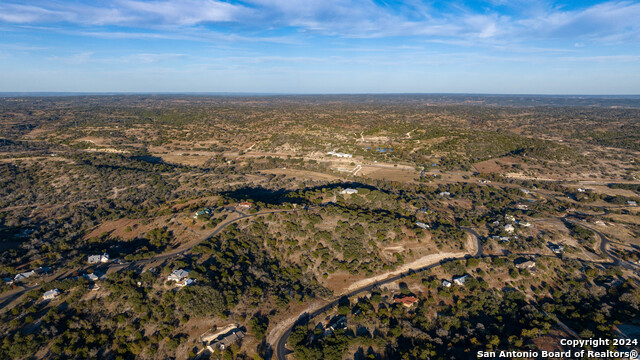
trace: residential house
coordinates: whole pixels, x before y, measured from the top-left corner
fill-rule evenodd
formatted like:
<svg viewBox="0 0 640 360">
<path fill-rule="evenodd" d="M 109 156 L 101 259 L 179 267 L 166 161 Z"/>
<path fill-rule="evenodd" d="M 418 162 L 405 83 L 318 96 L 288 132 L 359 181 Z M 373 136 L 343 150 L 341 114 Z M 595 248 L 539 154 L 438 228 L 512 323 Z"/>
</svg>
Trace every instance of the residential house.
<svg viewBox="0 0 640 360">
<path fill-rule="evenodd" d="M 453 278 L 453 283 L 459 286 L 464 286 L 465 282 L 468 280 L 469 276 L 470 275 L 465 275 L 461 276 L 458 276 Z"/>
<path fill-rule="evenodd" d="M 394 300 L 395 303 L 399 303 L 406 307 L 412 307 L 417 301 L 418 303 L 418 298 L 414 296 L 410 295 L 402 295 L 404 296 L 395 297 Z"/>
<path fill-rule="evenodd" d="M 450 192 L 446 191 L 444 191 L 438 194 L 441 196 L 449 196 L 451 195 Z"/>
<path fill-rule="evenodd" d="M 341 158 L 352 158 L 352 154 L 345 153 L 333 151 L 331 151 L 327 153 L 327 155 L 334 156 Z"/>
<path fill-rule="evenodd" d="M 209 208 L 206 208 L 195 212 L 194 217 L 194 218 L 198 218 L 198 216 L 206 216 L 211 215 L 213 211 Z"/>
<path fill-rule="evenodd" d="M 53 289 L 48 291 L 43 294 L 43 299 L 46 300 L 50 300 L 55 298 L 59 296 L 60 294 L 61 293 L 57 290 L 59 289 Z"/>
<path fill-rule="evenodd" d="M 91 281 L 95 281 L 99 280 L 99 276 L 97 274 L 93 273 L 89 274 L 85 274 L 82 276 Z"/>
<path fill-rule="evenodd" d="M 341 191 L 340 190 L 340 194 L 357 194 L 359 190 L 351 188 L 348 188 Z"/>
<path fill-rule="evenodd" d="M 416 222 L 416 225 L 421 228 L 424 229 L 428 229 L 431 227 L 427 224 L 422 222 Z"/>
<path fill-rule="evenodd" d="M 513 233 L 515 230 L 514 226 L 510 224 L 508 224 L 504 226 L 504 230 L 509 233 Z"/>
<path fill-rule="evenodd" d="M 549 244 L 548 246 L 552 252 L 553 252 L 556 254 L 562 254 L 563 250 L 564 250 L 564 246 L 560 244 Z"/>
<path fill-rule="evenodd" d="M 190 271 L 181 269 L 176 269 L 178 270 L 174 270 L 167 278 L 167 281 L 172 281 L 179 282 L 188 277 L 189 272 Z"/>
<path fill-rule="evenodd" d="M 519 225 L 523 227 L 531 227 L 532 225 L 531 223 L 524 221 L 519 221 L 518 224 Z"/>
<path fill-rule="evenodd" d="M 347 327 L 347 320 L 346 316 L 342 315 L 339 315 L 335 316 L 329 321 L 326 328 L 332 331 L 339 329 L 346 329 Z"/>
<path fill-rule="evenodd" d="M 187 278 L 184 278 L 183 280 L 176 282 L 176 286 L 181 287 L 189 286 L 193 284 L 195 281 L 195 280 Z"/>
<path fill-rule="evenodd" d="M 528 261 L 520 262 L 516 264 L 515 263 L 516 268 L 521 269 L 529 269 L 534 268 L 536 264 L 535 261 L 530 260 Z"/>
<path fill-rule="evenodd" d="M 233 344 L 239 341 L 244 338 L 245 334 L 243 330 L 237 329 L 231 332 L 221 336 L 216 340 L 207 346 L 207 350 L 213 353 L 217 349 L 223 351 Z"/>
<path fill-rule="evenodd" d="M 635 201 L 627 201 L 626 203 L 630 206 L 637 206 L 637 202 Z"/>
<path fill-rule="evenodd" d="M 105 263 L 109 262 L 109 254 L 105 253 L 101 255 L 92 255 L 88 257 L 88 263 L 90 264 Z"/>
<path fill-rule="evenodd" d="M 208 344 L 213 341 L 219 338 L 221 335 L 229 333 L 232 331 L 234 331 L 238 328 L 238 324 L 229 324 L 221 328 L 215 327 L 215 330 L 213 329 L 210 330 L 200 336 L 200 339 L 203 343 Z M 210 333 L 212 331 L 216 331 L 214 333 Z"/>
<path fill-rule="evenodd" d="M 250 209 L 252 206 L 253 205 L 249 202 L 243 202 L 239 203 L 238 207 L 244 209 Z"/>
<path fill-rule="evenodd" d="M 38 273 L 34 270 L 33 270 L 26 272 L 15 275 L 14 280 L 14 282 L 19 282 L 32 276 L 36 275 Z"/>
<path fill-rule="evenodd" d="M 445 287 L 449 288 L 450 286 L 451 288 L 452 283 L 447 280 L 443 280 L 442 282 L 442 286 Z"/>
<path fill-rule="evenodd" d="M 335 330 L 342 329 L 346 329 L 347 327 L 347 320 L 346 316 L 342 315 L 336 315 L 330 320 L 328 322 L 324 328 L 324 332 L 322 335 L 323 339 L 324 338 L 331 335 Z M 322 322 L 318 325 L 322 326 Z"/>
</svg>

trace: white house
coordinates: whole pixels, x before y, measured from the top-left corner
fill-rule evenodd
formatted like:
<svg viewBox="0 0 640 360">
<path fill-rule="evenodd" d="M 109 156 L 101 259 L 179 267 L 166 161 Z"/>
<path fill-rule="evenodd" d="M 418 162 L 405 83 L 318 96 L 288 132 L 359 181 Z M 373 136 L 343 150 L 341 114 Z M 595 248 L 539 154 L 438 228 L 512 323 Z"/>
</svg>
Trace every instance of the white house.
<svg viewBox="0 0 640 360">
<path fill-rule="evenodd" d="M 431 227 L 427 224 L 422 222 L 416 222 L 416 225 L 421 228 L 424 229 L 428 229 Z"/>
<path fill-rule="evenodd" d="M 352 158 L 352 154 L 345 153 L 333 151 L 331 151 L 326 154 L 328 155 L 335 156 L 341 158 Z"/>
<path fill-rule="evenodd" d="M 442 282 L 442 286 L 447 287 L 447 288 L 451 287 L 452 283 L 447 280 L 443 280 Z"/>
<path fill-rule="evenodd" d="M 188 277 L 189 270 L 178 269 L 176 270 L 175 270 L 167 277 L 167 281 L 172 281 L 179 282 Z"/>
<path fill-rule="evenodd" d="M 358 193 L 358 189 L 348 188 L 341 191 L 340 194 L 356 194 Z"/>
<path fill-rule="evenodd" d="M 176 282 L 176 286 L 181 287 L 189 286 L 195 282 L 195 280 L 187 278 L 185 278 L 181 281 Z"/>
<path fill-rule="evenodd" d="M 92 255 L 88 257 L 88 263 L 92 264 L 103 263 L 109 262 L 109 255 L 106 253 L 105 253 L 101 255 Z"/>
<path fill-rule="evenodd" d="M 531 223 L 524 221 L 519 221 L 518 224 L 519 225 L 523 227 L 531 227 L 532 225 Z"/>
<path fill-rule="evenodd" d="M 504 226 L 504 230 L 509 233 L 513 233 L 515 230 L 514 226 L 510 224 L 508 224 Z"/>
<path fill-rule="evenodd" d="M 14 282 L 18 282 L 37 274 L 37 272 L 33 270 L 26 272 L 15 275 L 14 280 Z"/>
<path fill-rule="evenodd" d="M 455 277 L 454 276 L 453 281 L 456 285 L 463 286 L 469 277 L 469 275 L 465 275 L 461 276 Z"/>
<path fill-rule="evenodd" d="M 438 194 L 441 196 L 450 196 L 450 192 L 446 191 L 444 191 Z"/>
<path fill-rule="evenodd" d="M 215 349 L 224 350 L 230 346 L 234 343 L 238 342 L 244 338 L 245 334 L 243 331 L 238 329 L 232 332 L 219 337 L 217 340 L 211 343 L 207 346 L 207 350 L 213 353 Z"/>
<path fill-rule="evenodd" d="M 627 204 L 631 206 L 637 206 L 637 202 L 635 201 L 627 201 Z"/>
<path fill-rule="evenodd" d="M 44 293 L 43 298 L 45 300 L 50 300 L 55 298 L 60 295 L 60 291 L 59 293 L 58 289 L 53 289 Z"/>
<path fill-rule="evenodd" d="M 529 260 L 529 261 L 522 262 L 515 265 L 517 269 L 530 269 L 534 267 L 535 267 L 536 264 L 535 261 L 533 261 Z"/>
<path fill-rule="evenodd" d="M 82 276 L 91 281 L 95 281 L 99 280 L 99 276 L 97 274 L 93 273 L 87 273 Z"/>
</svg>

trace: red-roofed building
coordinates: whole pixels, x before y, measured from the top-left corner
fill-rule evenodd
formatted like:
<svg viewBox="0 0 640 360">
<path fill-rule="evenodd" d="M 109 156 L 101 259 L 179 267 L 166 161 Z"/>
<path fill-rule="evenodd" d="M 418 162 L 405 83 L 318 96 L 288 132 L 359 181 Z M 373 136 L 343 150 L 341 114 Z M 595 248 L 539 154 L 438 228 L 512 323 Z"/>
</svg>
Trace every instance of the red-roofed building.
<svg viewBox="0 0 640 360">
<path fill-rule="evenodd" d="M 252 206 L 253 205 L 249 202 L 243 202 L 239 203 L 238 207 L 246 209 L 250 209 Z"/>
<path fill-rule="evenodd" d="M 394 302 L 399 303 L 406 307 L 412 307 L 414 303 L 418 302 L 418 297 L 406 295 L 404 296 L 394 298 Z"/>
</svg>

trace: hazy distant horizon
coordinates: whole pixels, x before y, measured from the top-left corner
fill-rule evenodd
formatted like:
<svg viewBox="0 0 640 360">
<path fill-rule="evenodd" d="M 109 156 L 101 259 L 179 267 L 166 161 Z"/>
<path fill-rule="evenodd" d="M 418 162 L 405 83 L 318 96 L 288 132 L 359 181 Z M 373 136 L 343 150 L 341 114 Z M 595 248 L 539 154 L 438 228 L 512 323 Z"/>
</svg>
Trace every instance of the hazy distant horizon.
<svg viewBox="0 0 640 360">
<path fill-rule="evenodd" d="M 182 98 L 196 100 L 200 97 L 205 105 L 209 99 L 217 99 L 213 102 L 236 104 L 248 101 L 252 103 L 259 102 L 263 104 L 276 106 L 284 104 L 306 103 L 319 105 L 325 103 L 337 103 L 369 105 L 432 106 L 445 106 L 449 105 L 515 107 L 582 107 L 640 109 L 640 95 L 556 95 L 514 94 L 477 94 L 425 93 L 404 93 L 318 94 L 239 93 L 218 92 L 202 93 L 189 92 L 177 93 L 136 93 L 114 92 L 106 93 L 88 92 L 84 93 L 58 92 L 5 92 L 0 94 L 0 99 L 7 103 L 13 99 L 39 98 L 44 99 L 68 98 L 70 103 L 99 104 L 113 98 L 135 101 L 146 101 L 153 98 L 170 100 Z"/>
<path fill-rule="evenodd" d="M 37 96 L 109 96 L 130 95 L 134 96 L 145 95 L 182 96 L 180 95 L 199 96 L 370 96 L 453 96 L 504 97 L 547 97 L 570 98 L 582 97 L 589 98 L 636 98 L 640 99 L 640 93 L 636 94 L 569 94 L 541 93 L 537 94 L 531 93 L 472 93 L 418 92 L 414 93 L 408 92 L 395 92 L 345 93 L 336 92 L 314 93 L 288 93 L 266 92 L 166 92 L 141 91 L 139 92 L 112 92 L 90 91 L 85 92 L 47 91 L 0 91 L 0 96 L 4 97 Z"/>
</svg>

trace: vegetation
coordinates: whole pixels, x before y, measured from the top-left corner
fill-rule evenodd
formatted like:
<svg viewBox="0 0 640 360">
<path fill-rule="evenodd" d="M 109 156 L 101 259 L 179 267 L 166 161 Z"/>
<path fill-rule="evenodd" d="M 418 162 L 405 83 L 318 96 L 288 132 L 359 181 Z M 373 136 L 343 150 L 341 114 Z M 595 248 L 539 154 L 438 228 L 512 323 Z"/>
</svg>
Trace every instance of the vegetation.
<svg viewBox="0 0 640 360">
<path fill-rule="evenodd" d="M 111 96 L 0 98 L 0 241 L 0 359 L 135 359 L 193 358 L 205 346 L 200 337 L 235 324 L 247 335 L 223 351 L 203 352 L 217 359 L 267 358 L 276 345 L 268 343 L 303 309 L 334 301 L 337 305 L 313 319 L 301 319 L 288 340 L 298 359 L 434 359 L 465 358 L 479 350 L 537 349 L 573 329 L 583 337 L 615 337 L 614 325 L 637 326 L 640 297 L 636 280 L 640 229 L 634 202 L 640 201 L 638 132 L 640 109 L 637 99 L 388 95 L 287 97 Z M 349 298 L 336 296 L 373 282 L 381 284 L 369 293 Z M 175 270 L 185 270 L 188 281 L 167 280 Z M 109 254 L 107 262 L 88 263 L 88 255 Z M 407 308 L 394 299 L 413 296 L 419 301 Z M 467 274 L 465 286 L 442 284 Z M 43 293 L 57 288 L 61 295 L 45 301 Z M 330 151 L 350 153 L 349 159 L 329 155 Z M 536 262 L 534 267 L 515 266 L 525 260 Z M 399 281 L 380 280 L 392 275 Z"/>
</svg>

